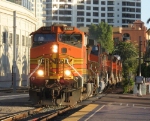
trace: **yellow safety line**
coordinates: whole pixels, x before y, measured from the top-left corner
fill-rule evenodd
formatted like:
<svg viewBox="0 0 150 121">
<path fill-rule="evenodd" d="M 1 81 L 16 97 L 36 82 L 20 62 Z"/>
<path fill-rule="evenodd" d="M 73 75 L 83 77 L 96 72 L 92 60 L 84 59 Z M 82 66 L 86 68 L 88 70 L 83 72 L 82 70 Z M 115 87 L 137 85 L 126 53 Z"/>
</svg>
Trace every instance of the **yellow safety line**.
<svg viewBox="0 0 150 121">
<path fill-rule="evenodd" d="M 63 120 L 61 121 L 77 121 L 83 117 L 83 116 L 87 114 L 98 106 L 100 105 L 93 104 L 89 104 L 89 105 L 75 113 Z"/>
</svg>

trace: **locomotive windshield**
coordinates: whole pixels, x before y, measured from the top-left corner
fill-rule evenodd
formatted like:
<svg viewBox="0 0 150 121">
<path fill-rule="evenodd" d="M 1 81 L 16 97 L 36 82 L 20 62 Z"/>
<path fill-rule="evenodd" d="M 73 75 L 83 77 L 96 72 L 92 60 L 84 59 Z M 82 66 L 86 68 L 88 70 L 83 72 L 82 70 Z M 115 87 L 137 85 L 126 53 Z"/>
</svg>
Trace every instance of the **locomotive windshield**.
<svg viewBox="0 0 150 121">
<path fill-rule="evenodd" d="M 35 34 L 34 36 L 34 40 L 32 41 L 37 42 L 46 42 L 55 41 L 56 39 L 56 34 Z"/>
<path fill-rule="evenodd" d="M 64 43 L 72 45 L 78 47 L 82 47 L 82 35 L 80 34 L 59 34 L 59 41 L 60 41 Z"/>
<path fill-rule="evenodd" d="M 35 34 L 33 37 L 33 42 L 32 47 L 37 46 L 44 44 L 48 42 L 52 42 L 56 41 L 56 34 Z"/>
</svg>

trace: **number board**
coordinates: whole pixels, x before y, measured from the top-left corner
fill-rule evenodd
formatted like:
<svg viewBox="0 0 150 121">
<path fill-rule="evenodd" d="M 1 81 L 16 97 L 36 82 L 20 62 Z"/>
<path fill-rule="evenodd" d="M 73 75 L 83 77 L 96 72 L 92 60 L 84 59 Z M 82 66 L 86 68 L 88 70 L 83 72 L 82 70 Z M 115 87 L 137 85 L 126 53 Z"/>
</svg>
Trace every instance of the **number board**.
<svg viewBox="0 0 150 121">
<path fill-rule="evenodd" d="M 50 32 L 51 28 L 52 27 L 44 27 L 41 29 L 45 31 L 49 30 Z"/>
<path fill-rule="evenodd" d="M 74 29 L 74 27 L 64 27 L 64 31 L 73 31 Z"/>
</svg>

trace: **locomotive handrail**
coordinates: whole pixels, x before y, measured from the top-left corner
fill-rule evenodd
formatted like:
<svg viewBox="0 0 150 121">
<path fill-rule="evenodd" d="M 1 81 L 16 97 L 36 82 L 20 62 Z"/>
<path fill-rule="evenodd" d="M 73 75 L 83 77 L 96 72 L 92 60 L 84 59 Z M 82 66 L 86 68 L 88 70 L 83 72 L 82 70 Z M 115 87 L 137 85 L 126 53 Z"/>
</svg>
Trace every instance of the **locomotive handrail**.
<svg viewBox="0 0 150 121">
<path fill-rule="evenodd" d="M 30 73 L 30 76 L 29 74 L 28 79 L 31 77 L 40 66 L 43 60 L 42 58 L 41 58 L 38 63 L 37 67 L 34 69 L 32 73 Z"/>
<path fill-rule="evenodd" d="M 71 65 L 69 63 L 68 59 L 66 59 L 67 64 L 79 75 L 82 81 L 82 89 L 83 87 L 83 78 L 81 74 Z"/>
<path fill-rule="evenodd" d="M 92 63 L 90 69 L 96 76 L 97 74 L 97 73 L 93 71 L 92 67 Z"/>
</svg>

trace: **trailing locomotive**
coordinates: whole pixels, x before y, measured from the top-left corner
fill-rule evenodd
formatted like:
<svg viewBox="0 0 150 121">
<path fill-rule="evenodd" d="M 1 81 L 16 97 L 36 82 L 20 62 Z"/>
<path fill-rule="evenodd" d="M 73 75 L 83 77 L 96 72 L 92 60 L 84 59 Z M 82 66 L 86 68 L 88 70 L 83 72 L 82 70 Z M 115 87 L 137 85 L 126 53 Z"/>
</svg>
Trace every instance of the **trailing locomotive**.
<svg viewBox="0 0 150 121">
<path fill-rule="evenodd" d="M 103 52 L 99 44 L 92 39 L 88 39 L 86 34 L 75 27 L 69 26 L 62 24 L 57 24 L 47 27 L 40 27 L 36 32 L 31 33 L 32 39 L 32 44 L 30 56 L 30 76 L 29 74 L 30 82 L 30 87 L 29 92 L 30 100 L 35 103 L 39 103 L 45 105 L 73 105 L 80 101 L 84 100 L 91 96 L 97 95 L 98 93 L 102 92 L 109 82 L 109 84 L 115 84 L 121 81 L 121 63 L 117 56 L 107 54 L 107 53 Z"/>
</svg>

